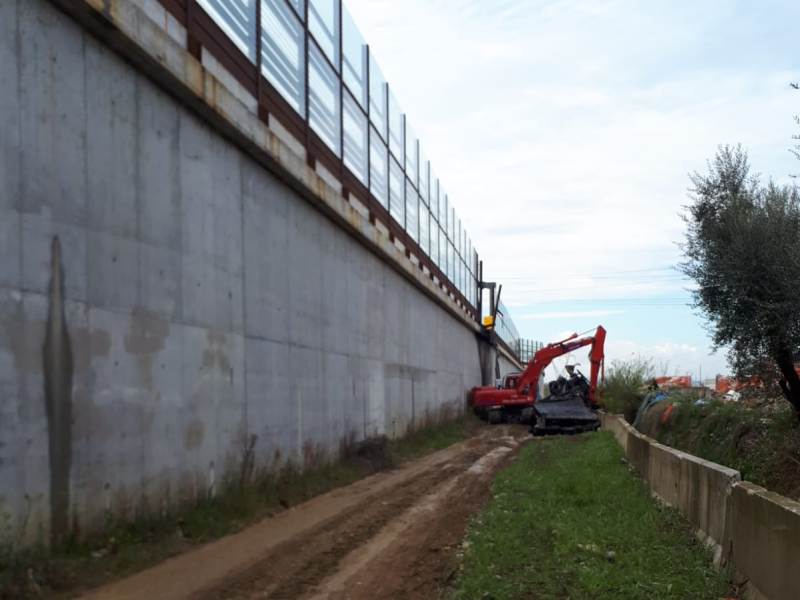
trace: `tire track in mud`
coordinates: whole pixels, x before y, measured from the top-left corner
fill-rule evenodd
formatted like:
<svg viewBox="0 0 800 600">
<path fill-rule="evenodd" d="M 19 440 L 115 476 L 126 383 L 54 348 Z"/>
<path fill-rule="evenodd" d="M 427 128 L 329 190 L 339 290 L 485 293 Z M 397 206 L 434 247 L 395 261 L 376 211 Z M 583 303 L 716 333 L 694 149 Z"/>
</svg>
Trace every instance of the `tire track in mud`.
<svg viewBox="0 0 800 600">
<path fill-rule="evenodd" d="M 484 454 L 480 449 L 469 450 L 442 466 L 435 466 L 381 493 L 378 497 L 370 498 L 315 529 L 278 546 L 245 571 L 229 578 L 212 589 L 194 596 L 192 600 L 240 600 L 254 598 L 272 598 L 278 600 L 296 600 L 337 569 L 342 559 L 350 552 L 372 538 L 389 522 L 413 506 L 431 490 L 454 478 Z"/>
<path fill-rule="evenodd" d="M 339 570 L 321 584 L 309 600 L 345 600 L 384 598 L 435 598 L 441 596 L 457 569 L 456 548 L 460 546 L 469 520 L 488 497 L 490 484 L 495 472 L 519 444 L 512 439 L 488 453 L 416 503 L 408 510 L 386 526 L 369 542 L 346 557 L 339 566 Z"/>
<path fill-rule="evenodd" d="M 194 600 L 249 600 L 257 598 L 322 600 L 328 598 L 432 598 L 438 596 L 455 570 L 456 549 L 460 544 L 469 519 L 488 496 L 490 483 L 496 470 L 507 460 L 519 443 L 507 428 L 491 428 L 467 442 L 459 453 L 447 461 L 432 465 L 415 476 L 381 492 L 308 532 L 278 546 L 245 571 L 228 578 L 212 589 L 194 597 Z"/>
<path fill-rule="evenodd" d="M 173 558 L 140 573 L 89 592 L 84 600 L 138 600 L 142 598 L 212 600 L 335 598 L 364 600 L 378 598 L 437 598 L 453 572 L 456 555 L 469 520 L 487 498 L 494 473 L 509 460 L 521 437 L 528 437 L 523 427 L 495 426 L 483 428 L 475 437 L 417 460 L 332 491 L 251 526 L 242 531 Z"/>
</svg>

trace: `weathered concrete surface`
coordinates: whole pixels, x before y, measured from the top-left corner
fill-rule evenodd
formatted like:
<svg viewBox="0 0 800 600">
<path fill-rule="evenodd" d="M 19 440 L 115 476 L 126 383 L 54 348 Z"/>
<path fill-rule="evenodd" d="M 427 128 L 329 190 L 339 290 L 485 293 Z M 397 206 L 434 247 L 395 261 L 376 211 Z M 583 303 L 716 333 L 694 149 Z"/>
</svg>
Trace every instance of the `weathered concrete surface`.
<svg viewBox="0 0 800 600">
<path fill-rule="evenodd" d="M 731 542 L 732 558 L 737 570 L 749 581 L 751 598 L 767 598 L 773 600 L 794 600 L 800 597 L 800 503 L 786 498 L 748 482 L 742 482 L 734 487 L 731 517 Z"/>
<path fill-rule="evenodd" d="M 504 351 L 496 353 L 498 354 L 500 372 L 500 376 L 502 377 L 509 373 L 522 371 L 524 369 L 524 365 L 520 365 L 516 360 L 512 360 L 512 357 L 509 357 Z"/>
<path fill-rule="evenodd" d="M 68 527 L 86 531 L 100 525 L 108 513 L 124 517 L 167 508 L 177 502 L 216 492 L 226 476 L 237 472 L 251 435 L 256 435 L 255 464 L 266 469 L 290 460 L 302 465 L 336 457 L 343 444 L 380 434 L 397 435 L 444 412 L 462 411 L 466 390 L 480 383 L 480 361 L 474 331 L 313 206 L 44 0 L 0 0 L 0 447 L 0 517 L 10 525 L 3 533 L 19 543 L 47 539 L 51 531 L 52 468 L 68 480 Z M 51 245 L 55 235 L 60 239 L 64 320 L 72 352 L 71 423 L 68 428 L 69 459 L 50 460 L 44 351 L 50 307 Z"/>
<path fill-rule="evenodd" d="M 739 580 L 744 584 L 747 597 L 752 599 L 789 600 L 800 598 L 800 512 L 800 504 L 741 479 L 739 472 L 665 446 L 638 432 L 617 415 L 602 415 L 603 429 L 613 432 L 631 464 L 647 483 L 652 492 L 669 505 L 679 510 L 698 531 L 702 538 L 715 548 L 715 561 L 725 563 L 732 562 Z"/>
</svg>

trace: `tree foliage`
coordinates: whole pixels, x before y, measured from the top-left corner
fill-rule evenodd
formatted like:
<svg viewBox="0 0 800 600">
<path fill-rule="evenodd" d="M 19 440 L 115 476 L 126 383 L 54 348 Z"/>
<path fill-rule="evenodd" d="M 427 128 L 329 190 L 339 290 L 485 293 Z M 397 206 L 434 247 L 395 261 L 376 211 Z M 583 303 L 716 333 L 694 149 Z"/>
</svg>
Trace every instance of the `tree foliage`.
<svg viewBox="0 0 800 600">
<path fill-rule="evenodd" d="M 691 201 L 684 216 L 688 226 L 682 271 L 698 284 L 694 294 L 695 306 L 707 317 L 715 346 L 729 348 L 729 362 L 738 376 L 756 376 L 777 381 L 800 418 L 800 379 L 793 368 L 800 347 L 800 198 L 796 188 L 761 182 L 750 170 L 747 154 L 742 147 L 720 147 L 706 174 L 694 173 Z"/>
</svg>

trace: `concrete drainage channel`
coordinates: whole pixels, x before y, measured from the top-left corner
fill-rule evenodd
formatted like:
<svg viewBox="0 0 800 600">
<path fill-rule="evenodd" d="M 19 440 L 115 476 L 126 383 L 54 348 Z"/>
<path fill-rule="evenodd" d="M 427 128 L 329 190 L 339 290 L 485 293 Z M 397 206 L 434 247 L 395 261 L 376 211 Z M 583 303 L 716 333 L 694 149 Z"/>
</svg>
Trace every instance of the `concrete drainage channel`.
<svg viewBox="0 0 800 600">
<path fill-rule="evenodd" d="M 490 484 L 498 470 L 508 462 L 529 435 L 522 425 L 484 428 L 478 436 L 389 472 L 378 474 L 347 487 L 336 490 L 235 534 L 84 596 L 96 600 L 123 600 L 147 597 L 167 599 L 333 598 L 368 599 L 378 597 L 407 598 L 436 597 L 446 588 L 457 567 L 456 551 L 460 547 L 468 521 L 488 498 Z"/>
<path fill-rule="evenodd" d="M 744 588 L 746 597 L 756 600 L 795 600 L 800 597 L 800 509 L 800 503 L 741 479 L 739 472 L 663 445 L 637 431 L 619 415 L 602 415 L 602 425 L 605 430 L 612 432 L 635 470 L 645 480 L 653 494 L 666 504 L 679 510 L 696 529 L 698 536 L 715 549 L 715 563 L 724 566 L 733 566 L 738 583 Z"/>
</svg>

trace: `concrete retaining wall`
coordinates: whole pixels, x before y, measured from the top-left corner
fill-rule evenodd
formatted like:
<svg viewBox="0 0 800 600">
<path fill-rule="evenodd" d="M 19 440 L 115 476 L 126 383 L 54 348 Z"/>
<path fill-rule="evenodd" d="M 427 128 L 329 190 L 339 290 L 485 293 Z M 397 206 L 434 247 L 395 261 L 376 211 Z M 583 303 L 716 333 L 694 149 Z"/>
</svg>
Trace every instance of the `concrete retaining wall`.
<svg viewBox="0 0 800 600">
<path fill-rule="evenodd" d="M 255 159 L 45 0 L 0 0 L 0 534 L 18 544 L 49 539 L 50 529 L 91 531 L 109 516 L 130 517 L 217 492 L 226 476 L 238 474 L 252 438 L 256 467 L 274 468 L 290 460 L 302 466 L 337 458 L 343 446 L 374 435 L 400 436 L 414 426 L 463 411 L 466 390 L 481 383 L 479 353 L 473 327 L 435 295 L 440 292 L 387 238 L 370 229 L 373 250 L 353 235 L 370 224 L 273 138 L 268 140 L 303 179 L 291 187 Z M 174 48 L 130 3 L 120 18 L 130 18 L 172 65 L 191 60 Z M 350 220 L 351 231 L 329 218 L 334 208 Z M 219 102 L 229 96 L 198 71 Z M 300 183 L 317 195 L 298 193 Z"/>
<path fill-rule="evenodd" d="M 613 433 L 632 465 L 647 483 L 654 495 L 681 512 L 704 539 L 715 548 L 715 562 L 724 564 L 731 562 L 749 597 L 754 599 L 793 600 L 800 597 L 800 518 L 800 504 L 741 479 L 738 471 L 712 463 L 663 445 L 635 430 L 619 415 L 602 415 L 603 428 Z"/>
</svg>

